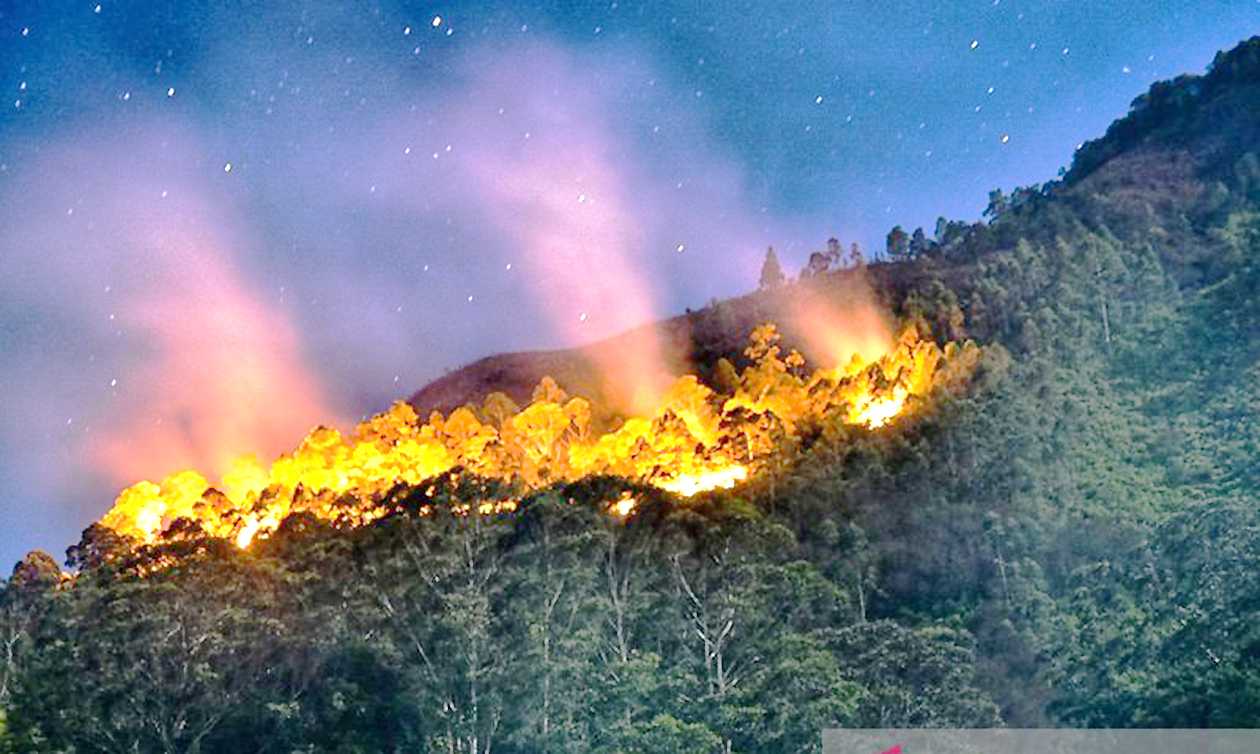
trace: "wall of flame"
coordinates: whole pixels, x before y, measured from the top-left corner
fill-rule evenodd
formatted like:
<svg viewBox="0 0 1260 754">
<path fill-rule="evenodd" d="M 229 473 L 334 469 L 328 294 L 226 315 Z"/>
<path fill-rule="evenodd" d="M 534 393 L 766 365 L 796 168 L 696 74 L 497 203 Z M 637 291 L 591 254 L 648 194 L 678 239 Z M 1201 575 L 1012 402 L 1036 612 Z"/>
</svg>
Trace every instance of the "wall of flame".
<svg viewBox="0 0 1260 754">
<path fill-rule="evenodd" d="M 291 512 L 304 511 L 348 525 L 366 524 L 385 512 L 375 503 L 396 484 L 416 485 L 456 467 L 478 475 L 514 481 L 528 489 L 591 475 L 616 475 L 653 485 L 683 497 L 740 484 L 807 427 L 855 426 L 874 431 L 917 409 L 936 388 L 966 376 L 977 363 L 979 351 L 973 344 L 948 344 L 943 350 L 910 327 L 876 360 L 858 368 L 856 360 L 846 369 L 825 368 L 806 375 L 800 353 L 782 354 L 776 329 L 766 324 L 755 331 L 747 353 L 750 360 L 730 394 L 717 393 L 693 376 L 682 376 L 670 386 L 653 414 L 627 418 L 608 428 L 595 425 L 591 403 L 568 395 L 549 379 L 540 384 L 530 405 L 519 407 L 502 394 L 492 394 L 480 405 L 422 419 L 404 402 L 360 424 L 350 438 L 327 426 L 316 429 L 294 450 L 265 467 L 252 457 L 240 459 L 215 487 L 196 471 L 181 471 L 158 483 L 142 481 L 124 490 L 101 523 L 129 536 L 150 543 L 179 519 L 189 519 L 211 536 L 230 537 L 243 547 L 276 527 Z M 486 501 L 486 513 L 514 509 L 515 500 Z M 629 515 L 634 503 L 623 501 L 611 505 L 619 515 Z"/>
</svg>

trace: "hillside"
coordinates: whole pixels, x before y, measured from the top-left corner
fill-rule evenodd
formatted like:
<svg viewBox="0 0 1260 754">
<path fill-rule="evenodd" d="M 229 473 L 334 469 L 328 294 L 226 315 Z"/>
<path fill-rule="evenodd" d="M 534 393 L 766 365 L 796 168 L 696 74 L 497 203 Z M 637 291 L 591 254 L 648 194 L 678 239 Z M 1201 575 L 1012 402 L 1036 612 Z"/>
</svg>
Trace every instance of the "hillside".
<svg viewBox="0 0 1260 754">
<path fill-rule="evenodd" d="M 535 386 L 547 375 L 571 393 L 590 398 L 595 405 L 610 405 L 608 390 L 598 366 L 633 348 L 635 343 L 649 336 L 661 345 L 666 369 L 673 374 L 697 374 L 708 380 L 718 359 L 725 358 L 737 363 L 746 363 L 743 351 L 754 328 L 765 322 L 774 322 L 782 335 L 784 348 L 811 352 L 807 332 L 813 324 L 802 317 L 798 303 L 803 297 L 824 299 L 831 303 L 836 317 L 844 317 L 848 303 L 863 302 L 872 295 L 869 283 L 892 273 L 881 266 L 860 270 L 836 270 L 805 283 L 760 291 L 727 300 L 579 348 L 492 355 L 453 371 L 418 390 L 407 400 L 423 416 L 434 410 L 448 412 L 464 404 L 476 404 L 491 392 L 502 391 L 518 403 L 527 403 Z"/>
<path fill-rule="evenodd" d="M 748 295 L 655 325 L 673 363 L 725 395 L 787 395 L 828 408 L 800 419 L 791 406 L 736 400 L 733 409 L 701 391 L 722 433 L 715 454 L 762 448 L 746 481 L 685 497 L 631 474 L 550 477 L 553 445 L 536 451 L 517 479 L 459 467 L 361 494 L 302 489 L 288 494 L 320 502 L 277 521 L 275 532 L 241 546 L 189 519 L 178 519 L 146 543 L 94 525 L 69 555 L 78 574 L 64 578 L 48 555 L 28 555 L 1 594 L 0 708 L 7 710 L 10 745 L 21 751 L 818 752 L 822 726 L 1260 727 L 1260 264 L 1260 36 L 1218 57 L 1208 74 L 1158 84 L 1100 139 L 1084 146 L 1062 180 L 992 195 L 987 223 L 942 222 L 933 240 L 894 252 L 888 261 Z M 980 348 L 942 347 L 942 367 L 906 413 L 884 426 L 843 421 L 828 393 L 758 331 L 750 356 L 740 353 L 762 320 L 780 322 L 786 343 L 809 347 L 796 304 L 803 295 L 844 302 L 866 284 L 894 321 L 945 342 L 972 338 Z M 421 415 L 470 403 L 471 435 L 503 444 L 506 423 L 482 397 L 498 389 L 523 405 L 544 374 L 600 402 L 602 388 L 591 349 L 492 356 L 436 381 L 410 399 Z M 402 443 L 396 433 L 426 431 L 401 407 L 371 430 L 384 447 Z M 686 420 L 667 411 L 652 432 L 686 439 Z M 532 405 L 562 405 L 546 388 Z M 225 505 L 206 491 L 199 510 Z M 616 340 L 590 347 L 618 352 Z"/>
<path fill-rule="evenodd" d="M 1121 240 L 1150 244 L 1181 286 L 1201 287 L 1222 274 L 1215 266 L 1221 241 L 1192 216 L 1208 210 L 1204 203 L 1223 202 L 1232 182 L 1245 194 L 1255 190 L 1255 150 L 1260 141 L 1260 121 L 1255 116 L 1259 93 L 1257 45 L 1248 43 L 1218 57 L 1208 75 L 1185 75 L 1168 82 L 1158 82 L 1132 103 L 1130 114 L 1111 125 L 1105 136 L 1084 143 L 1062 181 L 1018 189 L 1004 203 L 1014 218 L 1029 210 L 1057 218 L 1068 211 L 1089 230 L 1110 233 Z M 523 402 L 540 379 L 548 374 L 577 394 L 600 396 L 600 381 L 594 367 L 600 351 L 617 352 L 631 333 L 583 348 L 493 355 L 458 369 L 418 390 L 409 400 L 422 415 L 430 410 L 448 411 L 498 389 Z M 650 326 L 667 346 L 671 364 L 680 373 L 702 371 L 719 357 L 737 358 L 752 328 L 761 322 L 791 323 L 791 299 L 801 292 L 792 286 L 727 300 Z M 938 247 L 933 257 L 946 268 L 932 271 L 952 282 L 972 272 L 969 257 L 979 257 L 1017 241 L 1012 232 L 987 233 L 984 227 L 953 223 L 949 230 L 950 246 L 967 247 L 960 253 L 945 253 Z M 923 271 L 913 266 L 877 265 L 872 274 L 878 296 L 885 301 L 902 299 Z M 812 282 L 813 287 L 847 289 L 846 272 L 838 272 Z M 1047 240 L 1065 229 L 1056 222 L 1035 229 L 1025 240 Z M 802 339 L 789 326 L 784 328 L 785 343 L 798 347 Z M 1043 200 L 1053 196 L 1055 205 L 1047 207 Z"/>
</svg>

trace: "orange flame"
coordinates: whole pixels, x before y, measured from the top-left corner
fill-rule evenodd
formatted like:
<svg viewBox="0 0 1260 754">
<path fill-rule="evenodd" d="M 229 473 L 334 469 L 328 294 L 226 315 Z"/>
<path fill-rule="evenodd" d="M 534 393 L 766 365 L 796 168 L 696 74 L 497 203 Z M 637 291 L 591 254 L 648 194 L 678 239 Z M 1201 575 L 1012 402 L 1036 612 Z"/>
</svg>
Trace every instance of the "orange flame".
<svg viewBox="0 0 1260 754">
<path fill-rule="evenodd" d="M 902 411 L 909 395 L 905 388 L 898 386 L 891 395 L 880 398 L 874 398 L 857 407 L 852 424 L 861 424 L 873 429 L 885 426 Z"/>
<path fill-rule="evenodd" d="M 719 394 L 691 375 L 677 379 L 652 417 L 632 417 L 607 430 L 594 425 L 592 406 L 583 398 L 567 396 L 553 381 L 545 378 L 523 410 L 502 394 L 491 394 L 480 407 L 467 406 L 422 422 L 411 406 L 403 402 L 359 424 L 350 438 L 327 426 L 314 429 L 293 452 L 281 456 L 267 469 L 250 455 L 237 459 L 215 488 L 195 471 L 179 471 L 158 484 L 143 480 L 123 490 L 101 523 L 141 541 L 152 542 L 178 518 L 192 519 L 210 536 L 230 538 L 242 549 L 273 530 L 292 512 L 301 511 L 352 525 L 364 525 L 384 514 L 374 501 L 399 482 L 414 485 L 459 466 L 481 476 L 515 481 L 530 489 L 604 473 L 645 482 L 682 497 L 738 486 L 770 458 L 785 435 L 793 436 L 803 424 L 859 426 L 877 430 L 913 410 L 936 386 L 942 363 L 967 373 L 975 364 L 979 350 L 972 344 L 951 344 L 943 351 L 910 327 L 882 356 L 862 366 L 856 358 L 847 368 L 802 373 L 803 358 L 794 351 L 781 359 L 776 328 L 767 324 L 755 329 L 747 354 L 752 362 L 739 376 L 731 394 Z M 516 500 L 488 501 L 455 513 L 489 515 L 516 510 Z M 611 513 L 624 519 L 638 503 L 627 495 L 610 506 Z"/>
<path fill-rule="evenodd" d="M 836 365 L 852 375 L 884 356 L 895 342 L 892 324 L 872 291 L 864 265 L 821 279 L 803 281 L 794 287 L 793 295 L 786 299 L 788 327 L 804 341 L 804 354 L 811 362 Z"/>
<path fill-rule="evenodd" d="M 638 505 L 638 500 L 628 494 L 625 494 L 610 506 L 610 512 L 617 517 L 623 519 L 629 516 Z"/>
<path fill-rule="evenodd" d="M 683 474 L 667 481 L 657 482 L 656 486 L 684 497 L 691 497 L 702 492 L 718 489 L 730 489 L 747 478 L 747 467 L 740 465 L 732 465 L 727 467 L 710 470 L 692 474 Z"/>
</svg>

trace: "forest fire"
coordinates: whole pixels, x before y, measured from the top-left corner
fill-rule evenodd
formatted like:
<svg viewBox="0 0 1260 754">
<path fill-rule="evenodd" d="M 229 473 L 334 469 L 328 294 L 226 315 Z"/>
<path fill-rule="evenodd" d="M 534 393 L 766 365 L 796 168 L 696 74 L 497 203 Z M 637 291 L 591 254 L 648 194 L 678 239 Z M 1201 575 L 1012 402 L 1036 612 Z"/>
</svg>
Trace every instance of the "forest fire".
<svg viewBox="0 0 1260 754">
<path fill-rule="evenodd" d="M 714 469 L 693 474 L 684 474 L 670 480 L 656 483 L 660 488 L 684 497 L 690 497 L 705 491 L 717 489 L 730 489 L 747 478 L 747 467 L 740 465 L 733 465 L 723 468 Z"/>
<path fill-rule="evenodd" d="M 384 514 L 375 503 L 399 483 L 414 485 L 456 468 L 484 477 L 516 482 L 528 490 L 595 475 L 619 475 L 687 498 L 714 489 L 730 489 L 747 480 L 787 441 L 800 436 L 803 429 L 845 425 L 877 429 L 914 410 L 936 386 L 964 379 L 974 367 L 980 350 L 971 342 L 940 347 L 909 326 L 881 356 L 871 361 L 855 353 L 846 367 L 805 373 L 803 356 L 793 351 L 782 357 L 777 329 L 769 324 L 757 327 L 745 352 L 751 363 L 740 373 L 723 361 L 717 367 L 721 393 L 692 376 L 680 377 L 666 392 L 652 417 L 631 417 L 618 422 L 600 421 L 588 400 L 569 396 L 549 378 L 535 389 L 532 402 L 521 409 L 503 393 L 490 394 L 480 406 L 464 406 L 445 416 L 436 412 L 423 421 L 410 405 L 402 402 L 358 425 L 350 437 L 326 426 L 312 430 L 295 450 L 280 457 L 267 469 L 250 455 L 237 460 L 216 486 L 191 469 L 174 473 L 159 484 L 143 480 L 124 490 L 101 522 L 119 533 L 151 543 L 179 519 L 188 519 L 209 536 L 226 538 L 243 548 L 277 528 L 286 515 L 301 511 L 345 525 L 364 525 Z M 482 503 L 474 513 L 486 515 L 515 510 L 515 500 Z M 637 503 L 627 496 L 611 505 L 610 512 L 625 518 Z"/>
<path fill-rule="evenodd" d="M 899 386 L 889 396 L 871 399 L 855 406 L 856 412 L 855 419 L 852 423 L 864 425 L 872 429 L 884 426 L 901 413 L 909 395 L 906 389 Z"/>
<path fill-rule="evenodd" d="M 621 497 L 610 506 L 610 512 L 614 515 L 623 519 L 630 515 L 638 505 L 638 501 L 628 493 L 624 493 Z"/>
</svg>

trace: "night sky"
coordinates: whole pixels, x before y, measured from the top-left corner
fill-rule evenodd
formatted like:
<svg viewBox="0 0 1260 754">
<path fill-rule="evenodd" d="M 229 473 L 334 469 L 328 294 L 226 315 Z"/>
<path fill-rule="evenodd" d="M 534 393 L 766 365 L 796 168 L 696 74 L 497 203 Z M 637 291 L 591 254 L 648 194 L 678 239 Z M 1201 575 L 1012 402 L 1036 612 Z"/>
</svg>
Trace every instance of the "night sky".
<svg viewBox="0 0 1260 754">
<path fill-rule="evenodd" d="M 491 353 L 572 344 L 752 288 L 766 246 L 773 243 L 791 272 L 830 235 L 875 248 L 892 225 L 932 227 L 938 215 L 976 220 L 990 190 L 1053 179 L 1081 141 L 1098 136 L 1154 80 L 1204 69 L 1215 53 L 1260 30 L 1260 2 L 773 2 L 346 2 L 1 2 L 0 16 L 0 564 L 38 546 L 60 555 L 128 482 L 192 464 L 212 473 L 238 452 L 271 456 L 291 446 L 316 422 L 347 426 L 466 361 Z"/>
</svg>

